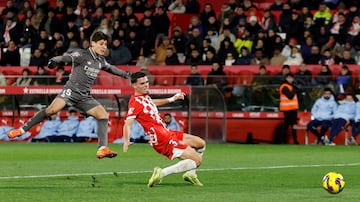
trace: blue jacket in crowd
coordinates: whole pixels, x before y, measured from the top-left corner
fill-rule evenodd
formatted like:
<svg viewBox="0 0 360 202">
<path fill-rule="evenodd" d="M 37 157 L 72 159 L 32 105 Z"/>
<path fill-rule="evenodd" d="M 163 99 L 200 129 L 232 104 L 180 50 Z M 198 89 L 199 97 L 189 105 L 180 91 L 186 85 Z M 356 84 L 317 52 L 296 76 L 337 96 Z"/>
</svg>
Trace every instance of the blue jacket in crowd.
<svg viewBox="0 0 360 202">
<path fill-rule="evenodd" d="M 345 119 L 347 121 L 353 120 L 355 117 L 355 108 L 356 106 L 355 101 L 351 101 L 344 100 L 342 104 L 340 104 L 335 112 L 334 117 L 334 119 L 339 118 Z"/>
<path fill-rule="evenodd" d="M 315 119 L 320 121 L 327 120 L 332 120 L 334 116 L 334 114 L 338 106 L 333 95 L 329 99 L 325 99 L 322 95 L 322 97 L 318 98 L 314 104 L 311 110 L 311 113 L 314 118 Z"/>
<path fill-rule="evenodd" d="M 80 121 L 76 134 L 77 137 L 82 137 L 97 138 L 97 121 L 94 117 L 90 116 L 85 119 L 81 121 Z"/>
<path fill-rule="evenodd" d="M 181 129 L 178 123 L 177 122 L 174 117 L 171 117 L 171 121 L 167 126 L 169 129 L 174 130 L 181 131 Z"/>
<path fill-rule="evenodd" d="M 360 101 L 358 101 L 358 103 L 357 101 L 355 105 L 356 109 L 355 112 L 355 116 L 354 121 L 356 122 L 360 122 Z"/>
<path fill-rule="evenodd" d="M 39 134 L 34 137 L 34 138 L 38 139 L 47 138 L 45 137 L 56 135 L 60 125 L 61 125 L 61 121 L 59 116 L 57 116 L 56 119 L 52 120 L 48 120 L 44 122 L 44 123 L 41 127 Z"/>
<path fill-rule="evenodd" d="M 75 135 L 76 135 L 77 130 L 79 125 L 79 117 L 68 117 L 68 119 L 62 122 L 60 126 L 59 125 L 58 133 L 55 135 L 60 136 L 66 136 L 71 137 Z"/>
</svg>

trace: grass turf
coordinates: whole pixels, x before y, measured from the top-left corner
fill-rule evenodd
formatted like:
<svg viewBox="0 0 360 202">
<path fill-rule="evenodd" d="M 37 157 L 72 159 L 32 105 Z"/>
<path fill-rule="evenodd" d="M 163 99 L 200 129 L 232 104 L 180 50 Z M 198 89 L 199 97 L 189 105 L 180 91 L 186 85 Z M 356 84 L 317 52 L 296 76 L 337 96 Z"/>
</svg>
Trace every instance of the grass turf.
<svg viewBox="0 0 360 202">
<path fill-rule="evenodd" d="M 122 145 L 110 145 L 113 150 L 119 151 L 119 156 L 114 159 L 96 159 L 95 154 L 97 145 L 93 144 L 9 143 L 0 143 L 0 201 L 255 201 L 359 201 L 360 185 L 359 167 L 360 168 L 359 147 L 343 146 L 327 147 L 323 146 L 283 145 L 256 145 L 214 144 L 208 145 L 205 154 L 203 164 L 197 173 L 205 187 L 196 187 L 182 181 L 182 174 L 175 174 L 166 177 L 161 184 L 151 188 L 147 188 L 147 182 L 154 166 L 165 166 L 175 163 L 158 154 L 147 144 L 137 144 L 130 147 L 127 154 L 121 153 Z M 335 195 L 330 194 L 324 191 L 321 186 L 322 176 L 329 171 L 337 171 L 344 175 L 346 182 L 345 188 L 342 193 Z"/>
</svg>

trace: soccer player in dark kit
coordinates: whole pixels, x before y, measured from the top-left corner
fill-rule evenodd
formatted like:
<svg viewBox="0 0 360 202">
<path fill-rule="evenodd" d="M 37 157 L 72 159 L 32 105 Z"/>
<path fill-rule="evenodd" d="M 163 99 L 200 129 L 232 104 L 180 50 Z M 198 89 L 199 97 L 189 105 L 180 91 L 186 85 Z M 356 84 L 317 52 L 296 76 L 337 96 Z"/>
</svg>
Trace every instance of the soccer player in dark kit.
<svg viewBox="0 0 360 202">
<path fill-rule="evenodd" d="M 91 46 L 87 49 L 75 51 L 67 55 L 53 57 L 49 60 L 48 67 L 51 68 L 55 68 L 59 62 L 72 63 L 72 72 L 63 89 L 46 109 L 41 110 L 37 113 L 26 123 L 21 127 L 17 129 L 11 130 L 7 133 L 9 138 L 14 138 L 22 135 L 32 127 L 46 118 L 62 110 L 66 105 L 74 107 L 84 112 L 88 115 L 96 118 L 98 122 L 98 131 L 99 147 L 96 154 L 97 158 L 101 159 L 105 157 L 109 158 L 116 157 L 117 153 L 108 149 L 108 113 L 102 105 L 90 95 L 91 88 L 97 78 L 99 72 L 103 70 L 115 75 L 125 78 L 129 78 L 132 73 L 117 69 L 115 66 L 108 64 L 104 57 L 110 38 L 102 32 L 98 31 L 93 33 L 90 40 Z"/>
</svg>

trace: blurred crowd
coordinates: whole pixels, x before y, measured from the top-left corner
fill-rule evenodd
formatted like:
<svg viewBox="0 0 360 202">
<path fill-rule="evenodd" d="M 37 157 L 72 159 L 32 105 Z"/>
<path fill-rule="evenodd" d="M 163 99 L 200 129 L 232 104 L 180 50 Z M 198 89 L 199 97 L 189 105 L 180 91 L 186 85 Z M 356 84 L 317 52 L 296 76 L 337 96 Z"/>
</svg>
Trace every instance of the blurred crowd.
<svg viewBox="0 0 360 202">
<path fill-rule="evenodd" d="M 194 65 L 208 65 L 216 61 L 224 65 L 244 65 L 251 64 L 268 65 L 333 64 L 360 64 L 360 31 L 359 1 L 343 0 L 322 1 L 316 0 L 275 0 L 267 9 L 257 7 L 261 2 L 254 2 L 250 0 L 229 0 L 224 2 L 220 8 L 214 8 L 211 3 L 206 3 L 200 6 L 199 0 L 154 0 L 153 2 L 144 0 L 128 0 L 124 1 L 106 0 L 80 0 L 76 1 L 56 0 L 56 6 L 51 6 L 50 1 L 44 0 L 26 1 L 8 0 L 5 7 L 1 13 L 2 17 L 0 21 L 0 43 L 2 51 L 1 65 L 12 66 L 20 66 L 21 56 L 18 49 L 23 48 L 31 48 L 31 57 L 28 62 L 30 66 L 46 66 L 48 58 L 70 52 L 78 48 L 89 48 L 89 37 L 94 30 L 101 30 L 112 37 L 107 56 L 109 62 L 115 65 L 177 65 L 181 64 Z M 178 13 L 192 14 L 188 28 L 183 28 L 178 26 L 172 28 L 168 13 Z"/>
</svg>

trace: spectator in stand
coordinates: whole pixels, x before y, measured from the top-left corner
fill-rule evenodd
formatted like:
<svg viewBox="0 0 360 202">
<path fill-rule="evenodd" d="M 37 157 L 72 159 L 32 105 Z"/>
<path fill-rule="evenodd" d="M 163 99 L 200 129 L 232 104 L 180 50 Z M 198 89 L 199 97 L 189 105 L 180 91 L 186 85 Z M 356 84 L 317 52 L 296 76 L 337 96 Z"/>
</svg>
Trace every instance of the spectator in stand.
<svg viewBox="0 0 360 202">
<path fill-rule="evenodd" d="M 283 0 L 275 0 L 275 1 L 274 3 L 270 5 L 270 10 L 281 11 L 283 8 Z"/>
<path fill-rule="evenodd" d="M 246 11 L 250 11 L 255 10 L 256 12 L 257 8 L 256 5 L 252 3 L 252 0 L 244 0 L 242 4 L 241 5 L 244 9 Z"/>
<path fill-rule="evenodd" d="M 176 0 L 174 1 L 170 4 L 168 8 L 169 12 L 174 13 L 184 13 L 186 12 L 186 8 L 185 5 L 184 5 L 182 0 Z"/>
<path fill-rule="evenodd" d="M 226 57 L 227 59 L 227 54 L 230 53 L 233 55 L 234 59 L 238 58 L 238 54 L 239 55 L 234 46 L 234 45 L 229 38 L 225 38 L 222 42 L 220 46 L 220 49 L 218 50 L 217 57 L 219 60 L 220 61 L 225 61 Z"/>
<path fill-rule="evenodd" d="M 73 138 L 74 142 L 89 142 L 93 139 L 97 139 L 98 138 L 97 133 L 97 120 L 93 116 L 89 116 L 84 119 L 80 121 L 75 135 Z"/>
<path fill-rule="evenodd" d="M 305 89 L 310 87 L 312 83 L 312 72 L 309 70 L 308 69 L 306 64 L 302 64 L 299 66 L 299 70 L 296 72 L 295 77 L 295 82 L 298 87 L 303 88 Z"/>
<path fill-rule="evenodd" d="M 223 32 L 219 35 L 216 45 L 215 49 L 217 50 L 215 51 L 218 51 L 223 40 L 227 37 L 229 38 L 232 43 L 234 43 L 234 45 L 239 51 L 241 47 L 236 47 L 235 44 L 236 42 L 235 41 L 237 40 L 234 34 L 232 33 L 231 32 L 231 27 L 226 26 L 224 27 L 223 28 Z M 243 44 L 245 43 L 239 42 L 238 41 L 239 45 Z M 252 42 L 251 45 L 252 47 Z"/>
<path fill-rule="evenodd" d="M 64 0 L 60 0 L 56 1 L 56 8 L 54 9 L 55 13 L 61 15 L 65 15 L 66 13 L 66 8 Z"/>
<path fill-rule="evenodd" d="M 214 50 L 207 50 L 205 53 L 205 60 L 203 57 L 202 61 L 202 65 L 212 65 L 213 62 L 217 60 L 217 58 L 216 54 Z"/>
<path fill-rule="evenodd" d="M 335 63 L 338 64 L 344 65 L 351 64 L 356 64 L 356 63 L 355 59 L 351 57 L 351 55 L 350 50 L 344 50 L 342 53 L 342 58 L 338 57 L 335 58 Z"/>
<path fill-rule="evenodd" d="M 90 17 L 86 17 L 84 18 L 83 19 L 82 25 L 83 26 L 79 27 L 80 34 L 83 34 L 83 38 L 82 36 L 83 39 L 87 38 L 85 39 L 90 39 L 90 37 L 93 32 L 95 28 L 91 23 L 91 19 Z"/>
<path fill-rule="evenodd" d="M 264 15 L 262 19 L 261 20 L 260 25 L 262 29 L 262 30 L 269 31 L 270 29 L 273 30 L 277 30 L 276 21 L 275 23 L 274 17 L 271 13 L 271 10 L 269 9 L 265 9 L 264 11 Z"/>
<path fill-rule="evenodd" d="M 20 35 L 20 30 L 21 28 L 17 22 L 11 18 L 6 18 L 5 21 L 5 26 L 3 26 L 1 33 L 2 33 L 1 40 L 2 45 L 6 47 L 7 47 L 10 41 L 14 41 L 17 45 L 19 43 L 21 34 Z"/>
<path fill-rule="evenodd" d="M 73 137 L 75 136 L 79 126 L 79 118 L 77 110 L 73 108 L 69 108 L 69 111 L 68 118 L 62 122 L 58 128 L 57 132 L 55 135 L 49 136 L 46 138 L 50 141 L 48 142 L 73 142 Z"/>
<path fill-rule="evenodd" d="M 52 85 L 64 85 L 68 79 L 69 77 L 69 75 L 65 70 L 63 66 L 58 66 L 55 74 L 55 79 L 51 82 L 49 83 Z"/>
<path fill-rule="evenodd" d="M 173 37 L 171 41 L 171 44 L 173 44 L 177 52 L 177 54 L 181 54 L 184 55 L 185 53 L 186 45 L 186 41 L 187 41 L 186 37 L 183 32 L 182 33 L 181 27 L 178 26 L 174 28 L 173 33 Z"/>
<path fill-rule="evenodd" d="M 281 72 L 280 72 L 274 76 L 273 77 L 271 80 L 271 84 L 278 85 L 280 85 L 285 79 L 286 75 L 290 74 L 291 73 L 290 66 L 288 65 L 283 65 L 282 68 Z"/>
<path fill-rule="evenodd" d="M 35 49 L 33 55 L 31 56 L 29 66 L 46 66 L 48 62 L 48 59 L 43 55 L 39 49 Z"/>
<path fill-rule="evenodd" d="M 29 69 L 28 68 L 24 68 L 22 71 L 22 75 L 18 77 L 14 83 L 11 85 L 16 86 L 27 86 L 31 85 L 32 79 L 32 77 Z"/>
<path fill-rule="evenodd" d="M 91 20 L 91 24 L 95 27 L 96 27 L 100 26 L 101 22 L 104 18 L 106 18 L 104 14 L 103 9 L 102 7 L 97 7 L 95 11 L 94 15 L 92 15 Z"/>
<path fill-rule="evenodd" d="M 29 141 L 32 142 L 50 142 L 48 138 L 50 136 L 54 136 L 56 135 L 60 125 L 61 125 L 61 121 L 59 116 L 57 115 L 59 114 L 54 114 L 48 117 L 48 118 L 41 127 L 40 130 L 40 132 Z"/>
<path fill-rule="evenodd" d="M 274 50 L 273 55 L 270 60 L 270 65 L 283 65 L 286 59 L 281 53 L 281 49 L 278 47 L 274 47 Z"/>
<path fill-rule="evenodd" d="M 171 44 L 169 38 L 167 36 L 163 36 L 160 41 L 155 50 L 156 54 L 156 63 L 159 65 L 165 65 L 166 55 L 167 49 L 169 48 L 173 49 L 173 52 L 176 52 L 174 45 Z"/>
<path fill-rule="evenodd" d="M 348 35 L 348 39 L 351 43 L 352 42 L 354 38 L 358 35 L 359 35 L 360 29 L 360 16 L 354 16 L 354 17 L 347 33 Z"/>
<path fill-rule="evenodd" d="M 186 81 L 186 85 L 195 86 L 200 86 L 204 85 L 204 81 L 202 76 L 198 73 L 198 69 L 197 65 L 191 65 L 191 74 L 187 77 Z"/>
<path fill-rule="evenodd" d="M 313 19 L 313 15 L 310 10 L 308 6 L 307 5 L 303 5 L 301 9 L 301 11 L 299 15 L 300 21 L 304 23 L 305 23 L 306 19 L 308 18 Z"/>
<path fill-rule="evenodd" d="M 315 83 L 316 85 L 320 85 L 324 87 L 331 87 L 329 88 L 334 89 L 334 85 L 333 76 L 331 71 L 328 65 L 322 64 L 321 69 L 321 70 L 317 76 L 315 78 Z"/>
<path fill-rule="evenodd" d="M 132 60 L 136 60 L 140 54 L 141 50 L 141 41 L 137 38 L 137 34 L 136 31 L 130 31 L 129 36 L 126 40 L 125 42 L 125 46 L 130 50 L 132 56 Z"/>
<path fill-rule="evenodd" d="M 200 2 L 199 4 L 198 0 L 187 0 L 185 5 L 186 9 L 186 13 L 193 14 L 199 14 L 200 12 Z"/>
<path fill-rule="evenodd" d="M 208 27 L 208 25 L 209 21 L 208 21 L 210 16 L 215 17 L 215 21 L 216 19 L 216 14 L 214 9 L 211 3 L 205 3 L 204 7 L 200 14 L 200 20 L 204 27 Z"/>
<path fill-rule="evenodd" d="M 303 63 L 303 59 L 298 47 L 295 46 L 291 48 L 291 53 L 289 57 L 288 57 L 284 63 L 284 64 L 291 65 L 299 65 Z"/>
<path fill-rule="evenodd" d="M 347 22 L 345 14 L 341 13 L 339 13 L 338 17 L 338 21 L 333 23 L 330 29 L 330 32 L 334 37 L 337 42 L 342 45 L 345 44 L 345 43 L 347 39 L 347 34 L 349 30 L 350 23 Z"/>
<path fill-rule="evenodd" d="M 352 136 L 348 139 L 348 143 L 352 145 L 358 145 L 356 138 L 359 135 L 360 131 L 360 103 L 358 100 L 356 103 L 355 109 L 356 108 L 354 120 L 352 124 Z"/>
<path fill-rule="evenodd" d="M 40 86 L 47 85 L 49 84 L 48 76 L 50 75 L 48 73 L 43 66 L 38 66 L 37 69 L 37 71 L 32 81 L 32 85 L 36 86 Z"/>
<path fill-rule="evenodd" d="M 292 48 L 297 46 L 298 44 L 296 39 L 294 38 L 290 38 L 287 45 L 284 46 L 281 52 L 281 53 L 287 60 L 290 56 L 292 51 Z"/>
<path fill-rule="evenodd" d="M 335 79 L 336 83 L 336 89 L 338 93 L 352 92 L 352 76 L 350 71 L 347 65 L 343 65 L 341 68 L 340 73 Z"/>
<path fill-rule="evenodd" d="M 166 10 L 164 6 L 159 6 L 157 10 L 157 13 L 155 13 L 154 18 L 154 25 L 156 29 L 156 33 L 159 35 L 163 35 L 167 36 L 169 31 L 170 24 L 170 20 L 166 12 Z"/>
<path fill-rule="evenodd" d="M 224 62 L 225 67 L 226 66 L 230 66 L 234 65 L 236 60 L 234 56 L 231 52 L 228 52 L 226 56 L 227 56 Z"/>
<path fill-rule="evenodd" d="M 313 18 L 311 17 L 306 17 L 304 21 L 303 22 L 304 33 L 306 31 L 308 31 L 313 35 L 319 32 L 317 27 L 315 27 L 313 20 Z M 315 38 L 317 37 L 315 36 L 314 36 Z"/>
<path fill-rule="evenodd" d="M 269 59 L 265 56 L 264 55 L 263 50 L 261 49 L 256 49 L 254 55 L 255 56 L 251 59 L 250 64 L 253 65 L 268 65 L 270 64 Z"/>
<path fill-rule="evenodd" d="M 279 19 L 278 28 L 280 32 L 286 32 L 286 28 L 289 24 L 291 20 L 292 11 L 290 5 L 287 3 L 283 3 L 282 13 L 280 15 Z"/>
<path fill-rule="evenodd" d="M 165 113 L 164 116 L 164 123 L 165 123 L 167 128 L 173 130 L 181 131 L 181 129 L 178 123 L 174 117 L 169 113 Z"/>
<path fill-rule="evenodd" d="M 227 3 L 223 3 L 221 7 L 220 12 L 219 19 L 218 17 L 219 22 L 223 22 L 225 18 L 228 18 L 230 22 L 232 22 L 234 17 L 234 13 L 229 4 Z"/>
<path fill-rule="evenodd" d="M 1 50 L 3 51 L 2 56 L 0 62 L 1 65 L 4 66 L 20 66 L 20 54 L 18 49 L 14 41 L 10 40 L 8 43 L 8 47 Z"/>
<path fill-rule="evenodd" d="M 211 71 L 207 76 L 206 84 L 217 88 L 222 92 L 223 92 L 224 94 L 227 83 L 227 76 L 225 72 L 223 70 L 223 65 L 219 62 L 215 62 L 212 64 L 212 68 Z"/>
<path fill-rule="evenodd" d="M 325 49 L 320 59 L 320 64 L 331 65 L 335 63 L 334 58 L 332 56 L 331 51 L 330 49 L 326 49 L 326 51 Z"/>
<path fill-rule="evenodd" d="M 314 21 L 317 27 L 321 26 L 326 25 L 324 26 L 330 25 L 328 24 L 332 22 L 331 21 L 332 15 L 329 8 L 328 8 L 324 2 L 321 2 L 319 5 L 318 9 L 319 10 L 314 13 Z"/>
<path fill-rule="evenodd" d="M 214 51 L 212 52 L 216 53 L 216 51 L 214 47 L 212 46 L 211 45 L 211 39 L 207 38 L 204 38 L 202 42 L 202 46 L 200 48 L 201 54 L 202 52 L 202 57 L 203 61 L 205 60 L 206 56 L 206 52 L 209 50 Z"/>
<path fill-rule="evenodd" d="M 311 54 L 311 49 L 313 45 L 314 45 L 312 36 L 307 36 L 305 39 L 305 43 L 304 41 L 301 45 L 300 51 L 301 49 L 301 53 L 304 59 L 309 57 Z"/>
<path fill-rule="evenodd" d="M 256 16 L 252 16 L 249 18 L 249 22 L 246 27 L 246 30 L 249 31 L 250 37 L 254 37 L 258 35 L 256 34 L 261 31 L 261 27 L 258 22 L 258 20 Z"/>
<path fill-rule="evenodd" d="M 156 34 L 156 29 L 154 25 L 153 24 L 152 19 L 148 17 L 144 17 L 142 20 L 142 23 L 139 28 L 139 37 L 141 38 L 142 42 L 143 55 L 147 57 L 155 47 L 157 32 Z"/>
<path fill-rule="evenodd" d="M 203 25 L 202 25 L 200 20 L 199 17 L 195 16 L 192 16 L 190 20 L 190 22 L 189 26 L 187 30 L 187 34 L 190 35 L 192 35 L 193 29 L 197 28 L 199 31 L 201 36 L 205 35 L 204 34 L 204 29 Z"/>
<path fill-rule="evenodd" d="M 331 88 L 324 88 L 322 96 L 316 100 L 314 104 L 311 109 L 311 114 L 313 118 L 307 125 L 307 130 L 314 134 L 317 137 L 316 144 L 324 144 L 325 136 L 325 134 L 330 127 L 331 127 L 333 118 L 338 105 L 336 102 L 332 92 Z M 320 131 L 318 131 L 318 126 L 321 126 Z"/>
<path fill-rule="evenodd" d="M 121 44 L 121 42 L 119 38 L 113 38 L 111 48 L 110 46 L 109 53 L 110 59 L 110 63 L 114 65 L 125 65 L 129 63 L 131 61 L 132 57 L 130 50 L 125 46 Z"/>
<path fill-rule="evenodd" d="M 8 0 L 6 1 L 6 5 L 3 9 L 1 13 L 2 16 L 6 16 L 8 12 L 12 12 L 15 15 L 17 15 L 19 11 L 19 10 L 14 4 L 13 0 Z"/>
<path fill-rule="evenodd" d="M 19 10 L 19 14 L 24 15 L 26 15 L 27 11 L 28 11 L 34 12 L 34 9 L 31 3 L 32 2 L 28 0 L 24 0 L 20 6 Z"/>
<path fill-rule="evenodd" d="M 334 114 L 334 118 L 330 131 L 330 135 L 328 139 L 326 135 L 324 141 L 326 146 L 327 145 L 332 145 L 330 146 L 336 145 L 334 142 L 334 138 L 345 128 L 346 128 L 350 125 L 350 121 L 353 121 L 355 117 L 356 107 L 356 106 L 353 95 L 351 93 L 347 93 L 344 100 L 343 100 L 337 108 Z"/>
<path fill-rule="evenodd" d="M 234 46 L 239 54 L 241 53 L 241 49 L 242 47 L 246 47 L 249 51 L 250 54 L 252 52 L 253 40 L 250 35 L 250 33 L 246 30 L 245 30 L 241 37 L 236 39 L 235 43 L 234 41 Z"/>
<path fill-rule="evenodd" d="M 202 44 L 203 37 L 200 33 L 200 31 L 198 27 L 194 27 L 191 32 L 192 33 L 188 33 L 188 39 L 186 44 L 190 44 L 191 43 L 195 44 L 196 47 L 200 48 Z"/>
<path fill-rule="evenodd" d="M 180 65 L 180 63 L 177 55 L 175 51 L 174 53 L 174 48 L 169 47 L 169 48 L 166 49 L 166 54 L 165 65 Z"/>
<path fill-rule="evenodd" d="M 218 40 L 218 33 L 215 28 L 210 28 L 212 29 L 207 30 L 205 35 L 204 38 L 205 39 L 209 39 L 210 41 L 210 45 L 215 48 Z"/>
<path fill-rule="evenodd" d="M 49 36 L 51 36 L 55 33 L 53 32 L 57 32 L 61 31 L 62 26 L 61 22 L 55 14 L 55 10 L 52 8 L 51 7 L 48 11 L 47 16 L 46 15 L 40 24 L 40 29 L 42 29 L 46 30 L 46 31 Z"/>
<path fill-rule="evenodd" d="M 311 47 L 311 51 L 309 56 L 308 57 L 304 57 L 304 63 L 307 64 L 319 64 L 321 57 L 319 47 L 316 45 L 312 45 Z"/>
<path fill-rule="evenodd" d="M 236 58 L 235 65 L 249 65 L 252 59 L 252 56 L 248 49 L 249 48 L 243 47 L 242 47 L 240 51 L 240 55 L 239 53 L 238 58 Z"/>
<path fill-rule="evenodd" d="M 268 88 L 271 83 L 270 80 L 270 76 L 267 71 L 266 66 L 260 64 L 259 68 L 258 73 L 255 74 L 252 80 L 251 85 L 251 104 L 254 105 L 267 106 L 271 106 L 271 99 L 269 93 L 269 88 Z"/>
<path fill-rule="evenodd" d="M 239 18 L 235 25 L 235 27 L 234 25 L 231 31 L 234 35 L 236 38 L 240 38 L 245 31 L 246 29 L 246 18 Z"/>
<path fill-rule="evenodd" d="M 63 30 L 66 25 L 67 25 L 68 21 L 74 21 L 74 23 L 77 18 L 77 16 L 74 12 L 74 8 L 72 6 L 68 5 L 66 6 L 66 10 L 65 14 L 62 14 L 61 21 L 63 26 L 62 29 Z"/>
<path fill-rule="evenodd" d="M 31 24 L 31 20 L 28 18 L 27 17 L 21 27 L 20 38 L 20 42 L 19 46 L 22 47 L 30 47 L 34 38 L 36 38 L 37 34 L 36 30 L 35 29 Z"/>
<path fill-rule="evenodd" d="M 202 63 L 202 57 L 200 53 L 199 49 L 194 48 L 194 49 L 191 50 L 191 54 L 190 55 L 186 57 L 185 62 L 186 65 L 201 65 Z"/>
<path fill-rule="evenodd" d="M 111 23 L 105 16 L 102 20 L 101 18 L 100 24 L 95 28 L 95 31 L 101 31 L 106 34 L 110 36 L 112 35 L 114 30 L 113 31 L 112 27 L 110 23 Z"/>
</svg>

